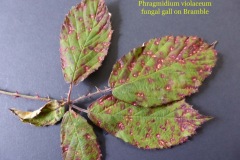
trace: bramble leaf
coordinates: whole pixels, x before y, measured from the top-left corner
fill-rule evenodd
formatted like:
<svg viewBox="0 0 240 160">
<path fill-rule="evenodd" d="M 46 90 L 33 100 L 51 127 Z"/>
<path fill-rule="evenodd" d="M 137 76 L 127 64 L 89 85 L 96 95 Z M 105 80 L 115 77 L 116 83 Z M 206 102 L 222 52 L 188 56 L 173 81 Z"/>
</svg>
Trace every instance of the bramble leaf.
<svg viewBox="0 0 240 160">
<path fill-rule="evenodd" d="M 66 160 L 99 160 L 101 159 L 101 155 L 98 143 L 97 144 L 96 136 L 92 128 L 84 118 L 74 112 L 75 111 L 69 110 L 64 116 L 61 126 L 61 143 L 63 159 Z"/>
<path fill-rule="evenodd" d="M 63 24 L 60 36 L 60 50 L 61 54 L 62 70 L 64 75 L 65 81 L 69 83 L 78 84 L 78 82 L 82 81 L 89 75 L 100 67 L 102 62 L 107 54 L 109 47 L 112 34 L 111 24 L 110 19 L 111 15 L 108 11 L 107 7 L 105 4 L 104 0 L 83 0 L 81 3 L 71 9 L 67 15 Z"/>
<path fill-rule="evenodd" d="M 202 124 L 212 118 L 201 115 L 188 104 L 183 100 L 167 105 L 160 107 L 151 108 L 137 107 L 119 100 L 110 95 L 99 99 L 89 107 L 89 112 L 88 116 L 95 124 L 104 129 L 108 132 L 125 141 L 140 148 L 150 149 L 163 148 L 167 148 L 183 143 L 187 141 L 188 137 L 196 133 L 196 129 Z"/>
<path fill-rule="evenodd" d="M 54 125 L 55 124 L 62 119 L 63 116 L 65 111 L 65 107 L 60 105 L 57 101 L 52 101 L 48 103 L 41 108 L 37 110 L 32 112 L 28 112 L 22 111 L 15 109 L 9 109 L 17 116 L 18 116 L 21 121 L 25 123 L 29 123 L 34 125 L 38 127 Z"/>
<path fill-rule="evenodd" d="M 179 36 L 175 37 L 171 36 L 167 36 L 160 38 L 152 39 L 141 47 L 134 49 L 128 54 L 122 57 L 114 66 L 109 80 L 109 84 L 113 91 L 113 95 L 117 98 L 130 104 L 147 107 L 157 106 L 181 99 L 196 92 L 204 79 L 211 74 L 212 68 L 215 66 L 217 53 L 213 46 L 206 43 L 201 39 L 197 37 L 193 37 Z"/>
</svg>

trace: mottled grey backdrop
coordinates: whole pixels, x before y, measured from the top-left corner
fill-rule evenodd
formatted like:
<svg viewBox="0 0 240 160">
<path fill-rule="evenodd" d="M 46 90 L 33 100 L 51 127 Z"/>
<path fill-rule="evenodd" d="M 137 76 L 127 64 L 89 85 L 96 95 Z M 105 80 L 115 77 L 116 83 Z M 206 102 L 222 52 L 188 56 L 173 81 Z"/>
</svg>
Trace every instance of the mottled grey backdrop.
<svg viewBox="0 0 240 160">
<path fill-rule="evenodd" d="M 104 160 L 238 160 L 240 156 L 240 83 L 240 55 L 239 51 L 240 29 L 240 0 L 209 0 L 214 2 L 210 15 L 196 16 L 153 16 L 140 16 L 140 9 L 137 5 L 137 0 L 106 0 L 112 15 L 113 30 L 115 30 L 111 47 L 109 53 L 102 67 L 85 81 L 74 89 L 74 96 L 94 90 L 94 85 L 101 87 L 107 84 L 108 77 L 115 61 L 134 47 L 138 46 L 151 38 L 166 35 L 197 35 L 204 38 L 207 42 L 219 41 L 217 49 L 220 53 L 218 62 L 212 76 L 206 80 L 199 93 L 195 94 L 187 100 L 193 104 L 201 113 L 214 116 L 216 118 L 198 130 L 198 134 L 186 143 L 173 149 L 146 151 L 138 149 L 119 140 L 95 127 L 103 150 Z M 64 81 L 60 68 L 59 47 L 59 38 L 60 26 L 68 10 L 81 0 L 50 0 L 0 0 L 0 88 L 15 91 L 32 94 L 38 93 L 43 96 L 48 94 L 52 97 L 57 98 L 64 96 L 68 89 L 68 85 Z M 24 110 L 39 108 L 43 103 L 0 96 L 0 160 L 61 160 L 61 153 L 59 136 L 60 126 L 44 128 L 36 128 L 22 123 L 7 110 L 11 107 L 16 107 Z"/>
</svg>

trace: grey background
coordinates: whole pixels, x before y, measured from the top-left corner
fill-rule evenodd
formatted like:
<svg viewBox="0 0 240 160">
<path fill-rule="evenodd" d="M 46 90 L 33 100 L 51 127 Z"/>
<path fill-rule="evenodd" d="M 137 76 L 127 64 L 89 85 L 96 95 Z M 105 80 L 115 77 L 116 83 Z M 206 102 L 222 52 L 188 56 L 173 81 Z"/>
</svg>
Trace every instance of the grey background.
<svg viewBox="0 0 240 160">
<path fill-rule="evenodd" d="M 220 41 L 216 49 L 220 52 L 218 63 L 212 75 L 206 80 L 199 92 L 186 100 L 192 104 L 202 113 L 216 118 L 198 130 L 198 134 L 185 144 L 166 150 L 159 150 L 147 151 L 138 149 L 117 139 L 110 135 L 106 135 L 103 131 L 95 127 L 103 152 L 105 160 L 196 160 L 238 160 L 240 156 L 240 114 L 239 99 L 240 87 L 239 83 L 240 77 L 240 56 L 239 52 L 240 22 L 240 0 L 208 0 L 214 3 L 210 10 L 210 15 L 192 15 L 146 16 L 140 15 L 140 9 L 137 5 L 137 0 L 107 0 L 107 4 L 113 16 L 112 20 L 114 31 L 112 43 L 109 53 L 102 67 L 81 84 L 74 88 L 74 97 L 94 90 L 94 86 L 102 87 L 107 85 L 108 76 L 115 61 L 133 48 L 152 38 L 167 35 L 198 35 L 210 43 L 216 40 Z M 0 88 L 12 91 L 20 91 L 27 94 L 33 94 L 37 93 L 43 96 L 49 95 L 54 98 L 59 98 L 67 92 L 68 86 L 64 81 L 60 68 L 59 47 L 59 37 L 60 27 L 65 15 L 71 7 L 81 0 L 70 0 L 66 1 L 60 0 L 0 0 Z M 38 128 L 20 123 L 18 119 L 9 112 L 7 108 L 16 107 L 23 110 L 38 108 L 44 103 L 8 97 L 0 95 L 0 160 L 61 160 L 61 153 L 59 135 L 60 125 L 46 128 Z M 86 107 L 86 104 L 81 104 Z"/>
</svg>

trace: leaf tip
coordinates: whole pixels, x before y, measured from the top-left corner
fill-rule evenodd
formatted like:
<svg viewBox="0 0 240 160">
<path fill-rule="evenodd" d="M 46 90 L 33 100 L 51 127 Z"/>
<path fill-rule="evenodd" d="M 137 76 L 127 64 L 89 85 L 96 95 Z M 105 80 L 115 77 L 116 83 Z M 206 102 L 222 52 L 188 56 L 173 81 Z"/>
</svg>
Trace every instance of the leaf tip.
<svg viewBox="0 0 240 160">
<path fill-rule="evenodd" d="M 210 121 L 214 119 L 214 117 L 208 116 L 206 116 L 205 121 L 207 121 L 205 122 Z"/>
<path fill-rule="evenodd" d="M 16 109 L 14 108 L 9 108 L 9 111 L 16 115 L 16 111 L 15 113 Z"/>
<path fill-rule="evenodd" d="M 218 43 L 218 41 L 214 41 L 210 46 L 213 48 L 215 48 Z"/>
</svg>

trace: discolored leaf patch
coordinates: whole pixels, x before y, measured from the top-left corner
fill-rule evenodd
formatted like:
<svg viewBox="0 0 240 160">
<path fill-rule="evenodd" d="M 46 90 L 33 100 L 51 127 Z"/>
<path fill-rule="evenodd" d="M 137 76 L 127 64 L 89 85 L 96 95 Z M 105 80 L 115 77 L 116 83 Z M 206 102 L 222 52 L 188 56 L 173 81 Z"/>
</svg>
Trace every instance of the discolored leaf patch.
<svg viewBox="0 0 240 160">
<path fill-rule="evenodd" d="M 137 107 L 119 100 L 110 95 L 99 99 L 89 107 L 89 112 L 88 116 L 95 124 L 104 129 L 108 132 L 112 134 L 126 142 L 136 146 L 140 148 L 149 149 L 158 149 L 167 148 L 183 143 L 187 141 L 188 137 L 196 133 L 196 129 L 202 124 L 212 118 L 205 116 L 200 114 L 195 110 L 188 104 L 183 100 L 167 105 L 159 107 L 151 108 Z"/>
<path fill-rule="evenodd" d="M 74 112 L 75 111 L 69 110 L 64 116 L 61 126 L 61 139 L 62 155 L 64 160 L 99 160 L 101 159 L 101 155 L 98 143 L 97 144 L 96 136 L 92 128 L 87 122 L 84 118 Z"/>
<path fill-rule="evenodd" d="M 104 0 L 83 0 L 81 3 L 71 9 L 67 15 L 63 24 L 60 36 L 60 49 L 61 55 L 62 69 L 66 82 L 76 84 L 81 81 L 82 81 L 89 75 L 100 67 L 102 62 L 107 54 L 110 44 L 112 33 L 110 18 L 111 16 L 106 5 L 105 4 Z"/>
<path fill-rule="evenodd" d="M 198 88 L 206 77 L 212 73 L 212 69 L 215 65 L 217 59 L 216 57 L 217 53 L 213 46 L 208 44 L 198 37 L 193 37 L 179 36 L 175 37 L 171 36 L 164 36 L 166 37 L 152 39 L 149 41 L 143 44 L 143 46 L 132 50 L 130 53 L 122 57 L 114 66 L 109 80 L 109 84 L 113 91 L 113 95 L 117 98 L 128 103 L 145 107 L 157 106 L 181 99 L 194 93 L 197 92 Z"/>
<path fill-rule="evenodd" d="M 48 103 L 41 108 L 37 110 L 32 112 L 28 112 L 22 111 L 15 109 L 10 109 L 21 121 L 25 123 L 29 123 L 39 127 L 46 126 L 54 125 L 55 124 L 62 119 L 63 116 L 65 111 L 65 107 L 60 105 L 57 101 L 52 101 Z"/>
</svg>

